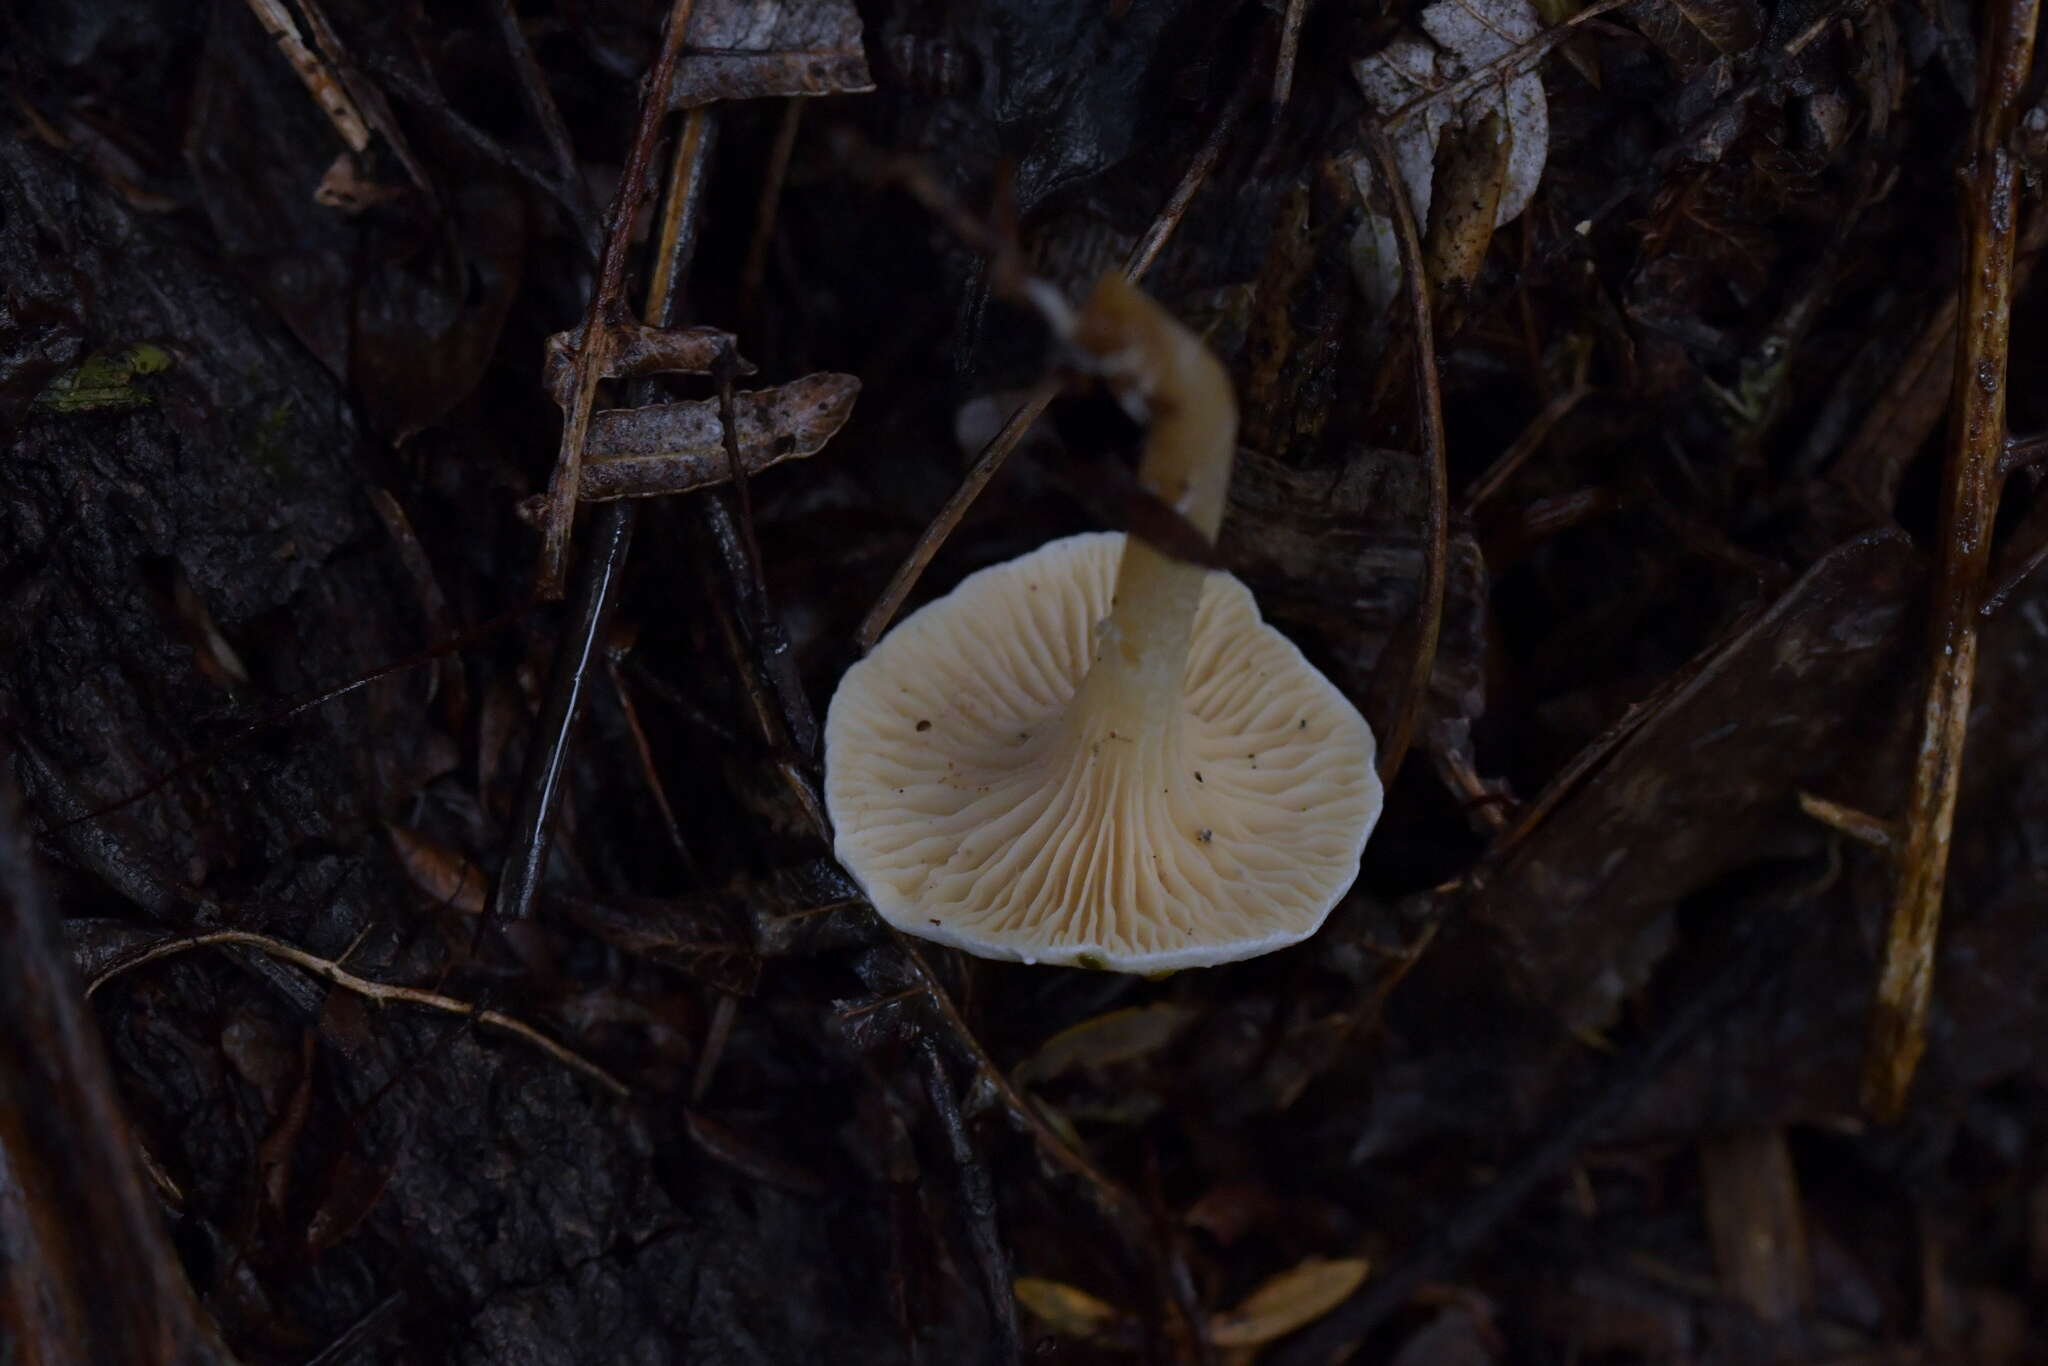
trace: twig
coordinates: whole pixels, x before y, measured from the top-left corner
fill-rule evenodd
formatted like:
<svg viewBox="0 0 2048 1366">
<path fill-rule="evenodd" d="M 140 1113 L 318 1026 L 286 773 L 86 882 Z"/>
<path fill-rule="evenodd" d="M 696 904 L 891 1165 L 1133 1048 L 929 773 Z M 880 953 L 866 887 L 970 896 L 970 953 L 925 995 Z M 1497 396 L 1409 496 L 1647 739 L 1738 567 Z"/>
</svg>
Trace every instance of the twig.
<svg viewBox="0 0 2048 1366">
<path fill-rule="evenodd" d="M 939 178 L 930 162 L 920 155 L 890 151 L 873 145 L 849 126 L 833 130 L 831 140 L 834 159 L 857 177 L 878 184 L 893 184 L 908 194 L 962 244 L 979 254 L 986 266 L 991 289 L 1000 294 L 1015 295 L 1028 275 L 1021 250 L 1003 214 L 985 217 L 974 212 Z"/>
<path fill-rule="evenodd" d="M 1097 1168 L 1084 1154 L 1072 1147 L 1015 1086 L 972 1032 L 914 940 L 892 926 L 886 926 L 903 959 L 954 1042 L 975 1069 L 979 1081 L 994 1093 L 1010 1118 L 1032 1139 L 1045 1159 L 1083 1182 L 1095 1203 L 1134 1252 L 1151 1254 L 1167 1284 L 1169 1302 L 1181 1318 L 1180 1330 L 1199 1349 L 1206 1340 L 1206 1321 L 1201 1308 L 1167 1263 L 1172 1261 L 1164 1235 L 1155 1228 L 1138 1198 Z"/>
<path fill-rule="evenodd" d="M 526 759 L 512 843 L 500 873 L 491 915 L 499 922 L 522 919 L 531 912 L 545 868 L 587 670 L 599 650 L 638 517 L 634 502 L 605 503 L 593 517 L 569 622 L 557 642 L 548 693 Z M 703 164 L 714 141 L 703 129 L 713 118 L 709 110 L 691 111 L 668 180 L 657 259 L 644 312 L 646 323 L 661 328 L 672 320 L 679 281 L 696 241 L 705 178 Z M 585 325 L 572 398 L 587 428 L 596 377 L 604 372 L 607 343 L 592 336 L 606 332 L 595 304 Z M 623 272 L 623 245 L 631 236 L 631 214 L 613 219 L 605 253 L 608 264 L 618 248 Z M 643 107 L 643 134 L 659 116 L 658 103 L 650 98 Z M 671 23 L 687 25 L 688 13 L 671 14 Z M 634 200 L 622 185 L 620 203 Z M 568 491 L 572 507 L 578 497 L 574 485 Z M 623 276 L 612 282 L 615 291 L 623 287 Z M 685 11 L 691 0 L 677 0 Z M 644 175 L 646 158 L 637 163 Z"/>
<path fill-rule="evenodd" d="M 302 1366 L 344 1366 L 356 1358 L 358 1352 L 381 1337 L 392 1327 L 408 1301 L 407 1291 L 400 1289 L 394 1291 L 372 1307 L 317 1353 L 304 1362 Z"/>
<path fill-rule="evenodd" d="M 525 919 L 531 913 L 547 863 L 588 670 L 597 655 L 631 545 L 638 507 L 631 500 L 603 503 L 590 521 L 574 597 L 563 632 L 556 642 L 548 689 L 529 744 L 520 784 L 520 798 L 489 918 L 501 924 Z"/>
<path fill-rule="evenodd" d="M 738 1009 L 738 998 L 727 992 L 720 992 L 694 1071 L 690 1102 L 692 1106 L 700 1106 L 709 1090 L 723 1056 Z"/>
<path fill-rule="evenodd" d="M 438 643 L 397 663 L 380 666 L 246 723 L 223 740 L 166 769 L 142 787 L 103 806 L 81 810 L 49 827 L 43 834 L 57 837 L 79 823 L 100 821 L 156 793 L 179 778 L 211 766 L 258 733 L 286 723 L 371 684 L 389 678 L 424 663 L 434 662 L 483 642 L 525 614 L 532 604 L 524 603 L 477 626 Z"/>
<path fill-rule="evenodd" d="M 527 183 L 556 204 L 574 226 L 585 249 L 595 258 L 600 247 L 580 178 L 569 184 L 537 167 L 455 109 L 442 93 L 390 59 L 369 53 L 364 60 L 370 72 L 401 101 L 430 116 L 489 163 Z"/>
<path fill-rule="evenodd" d="M 1997 614 L 2018 588 L 2048 563 L 2048 498 L 2037 493 L 2035 501 L 2015 528 L 1990 571 L 1994 581 L 1980 609 L 1980 615 L 1988 618 Z"/>
<path fill-rule="evenodd" d="M 1027 432 L 1038 421 L 1058 391 L 1057 383 L 1047 383 L 1034 390 L 978 455 L 956 491 L 932 519 L 860 625 L 855 638 L 856 648 L 864 655 L 886 631 L 930 563 L 966 513 Z M 1122 269 L 1125 278 L 1135 283 L 1147 272 L 1183 218 L 1194 197 L 1220 157 L 1224 145 L 1247 104 L 1251 85 L 1243 83 L 1144 237 L 1134 246 Z"/>
<path fill-rule="evenodd" d="M 1310 0 L 1289 0 L 1283 17 L 1272 87 L 1271 102 L 1276 108 L 1287 104 L 1291 93 L 1301 31 Z"/>
<path fill-rule="evenodd" d="M 413 185 L 427 202 L 438 204 L 438 196 L 425 167 L 414 154 L 384 95 L 356 66 L 318 0 L 297 0 L 297 6 L 316 45 L 371 130 L 382 136 L 389 150 L 404 168 Z M 361 149 L 352 149 L 359 161 Z"/>
<path fill-rule="evenodd" d="M 583 344 L 576 356 L 576 382 L 564 413 L 562 437 L 550 486 L 538 578 L 539 593 L 545 599 L 562 596 L 571 526 L 578 504 L 577 495 L 584 437 L 594 408 L 595 390 L 604 370 L 608 320 L 621 310 L 626 264 L 632 237 L 632 224 L 648 191 L 649 168 L 666 105 L 660 94 L 670 89 L 695 0 L 673 0 L 665 25 L 659 55 L 647 82 L 638 125 L 608 217 L 608 233 L 598 279 L 584 321 Z"/>
<path fill-rule="evenodd" d="M 1836 831 L 1870 847 L 1890 851 L 1897 847 L 1898 833 L 1890 822 L 1802 789 L 1797 792 L 1797 801 L 1803 813 Z"/>
<path fill-rule="evenodd" d="M 924 1076 L 925 1089 L 944 1132 L 959 1177 L 962 1214 L 984 1282 L 984 1292 L 995 1327 L 992 1357 L 997 1366 L 1020 1366 L 1023 1357 L 1009 1258 L 1000 1236 L 993 1183 L 972 1142 L 936 1043 L 927 1035 L 919 1040 L 918 1054 Z"/>
<path fill-rule="evenodd" d="M 856 649 L 865 655 L 887 630 L 932 559 L 1029 429 L 1037 422 L 1059 390 L 1058 382 L 1047 382 L 1037 387 L 1006 421 L 969 468 L 958 488 L 931 520 L 860 625 L 855 638 Z"/>
<path fill-rule="evenodd" d="M 675 324 L 683 274 L 696 249 L 701 223 L 701 210 L 711 158 L 717 144 L 719 123 L 716 110 L 708 106 L 694 109 L 686 115 L 671 160 L 657 253 L 649 283 L 644 315 L 648 325 L 665 329 Z M 614 232 L 629 231 L 614 224 Z"/>
<path fill-rule="evenodd" d="M 1901 1114 L 1924 1045 L 1939 920 L 1975 670 L 1992 532 L 2002 483 L 1999 467 L 2007 436 L 2005 409 L 2020 169 L 2008 142 L 2032 63 L 2040 0 L 2005 0 L 1990 12 L 1962 211 L 1967 246 L 1949 419 L 1953 442 L 1946 471 L 1940 527 L 1939 564 L 1930 635 L 1929 678 L 1899 860 L 1897 888 L 1873 1017 L 1863 1085 L 1863 1104 L 1876 1117 L 1889 1120 Z"/>
<path fill-rule="evenodd" d="M 2037 433 L 2025 437 L 2011 436 L 2005 443 L 1998 466 L 2000 475 L 2004 476 L 2039 465 L 2048 460 L 2048 433 Z"/>
<path fill-rule="evenodd" d="M 294 19 L 281 0 L 245 0 L 255 17 L 283 54 L 307 90 L 349 150 L 359 156 L 367 150 L 370 140 L 368 127 L 343 85 L 304 41 Z"/>
<path fill-rule="evenodd" d="M 1496 494 L 1519 469 L 1541 446 L 1555 426 L 1593 391 L 1586 381 L 1586 357 L 1583 353 L 1572 387 L 1554 397 L 1523 430 L 1512 444 L 1474 482 L 1466 494 L 1461 511 L 1468 518 L 1485 502 Z"/>
<path fill-rule="evenodd" d="M 512 1016 L 427 990 L 378 982 L 352 973 L 333 961 L 269 936 L 247 931 L 224 930 L 165 940 L 124 959 L 99 974 L 85 987 L 88 1000 L 110 981 L 144 965 L 209 945 L 228 945 L 252 949 L 305 970 L 335 986 L 381 1002 L 401 1002 L 460 1016 L 522 1039 L 621 1097 L 631 1094 L 628 1087 L 613 1074 Z"/>
<path fill-rule="evenodd" d="M 1367 145 L 1390 206 L 1412 317 L 1416 409 L 1424 437 L 1428 485 L 1424 575 L 1417 611 L 1417 643 L 1386 743 L 1378 758 L 1382 785 L 1392 786 L 1417 728 L 1433 672 L 1442 625 L 1448 557 L 1448 489 L 1441 389 L 1436 367 L 1432 316 L 1417 224 L 1391 141 L 1384 127 L 1374 123 L 1367 128 Z"/>
<path fill-rule="evenodd" d="M 737 617 L 728 643 L 749 648 L 741 655 L 752 663 L 749 687 L 754 694 L 756 714 L 768 743 L 786 750 L 779 764 L 792 795 L 811 814 L 820 833 L 829 842 L 826 822 L 811 785 L 792 764 L 786 752 L 792 749 L 807 760 L 815 753 L 819 735 L 817 721 L 799 677 L 787 637 L 770 604 L 750 521 L 734 511 L 735 500 L 720 491 L 697 501 L 701 523 L 732 579 Z"/>
<path fill-rule="evenodd" d="M 807 100 L 803 98 L 787 99 L 763 177 L 753 232 L 741 274 L 739 289 L 739 312 L 742 319 L 758 318 L 759 294 L 765 279 L 767 260 L 772 243 L 780 201 Z"/>
<path fill-rule="evenodd" d="M 1013 1120 L 1039 1146 L 1044 1156 L 1055 1166 L 1080 1179 L 1105 1213 L 1126 1229 L 1140 1227 L 1145 1223 L 1144 1211 L 1136 1197 L 1099 1171 L 1087 1157 L 1069 1145 L 1012 1083 L 974 1035 L 914 940 L 891 927 L 892 938 L 921 990 L 978 1075 L 981 1082 L 991 1088 Z"/>
<path fill-rule="evenodd" d="M 555 176 L 561 183 L 572 214 L 572 224 L 587 235 L 593 227 L 587 188 L 583 180 L 568 129 L 527 38 L 513 0 L 496 0 L 494 11 L 501 34 L 519 79 L 522 96 L 530 114 L 540 127 L 555 164 Z M 597 246 L 594 236 L 585 238 L 594 254 Z"/>
<path fill-rule="evenodd" d="M 606 665 L 615 700 L 626 722 L 643 778 L 660 814 L 664 828 L 686 876 L 693 882 L 698 880 L 698 866 L 670 802 L 636 705 L 626 684 L 616 652 L 606 651 Z"/>
</svg>

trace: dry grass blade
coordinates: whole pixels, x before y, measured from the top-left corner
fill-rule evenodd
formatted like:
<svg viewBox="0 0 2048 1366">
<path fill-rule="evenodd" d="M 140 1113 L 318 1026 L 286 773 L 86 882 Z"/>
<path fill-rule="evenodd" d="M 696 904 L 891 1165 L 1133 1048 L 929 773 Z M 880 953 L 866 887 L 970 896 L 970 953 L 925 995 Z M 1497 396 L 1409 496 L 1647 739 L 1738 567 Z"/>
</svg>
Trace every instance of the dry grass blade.
<svg viewBox="0 0 2048 1366">
<path fill-rule="evenodd" d="M 793 98 L 786 101 L 784 111 L 763 177 L 761 192 L 756 208 L 756 222 L 742 269 L 739 296 L 740 317 L 751 323 L 758 321 L 760 291 L 765 280 L 769 251 L 774 238 L 776 220 L 805 105 L 802 99 Z"/>
<path fill-rule="evenodd" d="M 227 930 L 166 940 L 151 946 L 103 971 L 87 985 L 85 994 L 89 999 L 110 981 L 144 965 L 207 946 L 220 945 L 248 948 L 303 969 L 335 986 L 375 1001 L 404 1003 L 473 1019 L 477 1023 L 518 1037 L 621 1097 L 631 1094 L 626 1084 L 607 1070 L 510 1015 L 424 989 L 382 983 L 354 974 L 333 961 L 269 936 L 251 932 Z"/>
<path fill-rule="evenodd" d="M 1898 879 L 1863 1080 L 1865 1107 L 1876 1117 L 1893 1120 L 1902 1112 L 1925 1042 L 1940 914 L 1976 665 L 1992 533 L 2002 484 L 2000 464 L 2006 446 L 2006 391 L 2021 168 L 2009 142 L 2031 67 L 2039 10 L 2038 0 L 2008 0 L 1991 8 L 1962 208 L 1966 248 L 1949 419 L 1952 443 L 1944 479 L 1938 569 L 1929 648 L 1929 677 L 1898 865 Z"/>
<path fill-rule="evenodd" d="M 609 215 L 609 228 L 599 276 L 583 325 L 583 345 L 576 355 L 576 380 L 564 418 L 561 442 L 549 489 L 538 582 L 540 596 L 554 599 L 563 593 L 571 525 L 576 511 L 584 439 L 594 408 L 595 390 L 606 364 L 605 323 L 621 308 L 627 258 L 632 238 L 631 225 L 647 192 L 650 166 L 663 110 L 661 98 L 644 100 L 639 123 Z M 649 81 L 649 90 L 665 92 L 671 87 L 695 0 L 675 0 L 666 20 L 660 52 Z"/>
<path fill-rule="evenodd" d="M 1896 847 L 1899 835 L 1891 823 L 1864 812 L 1806 791 L 1800 791 L 1796 798 L 1803 813 L 1840 833 L 1872 847 L 1889 851 Z"/>
<path fill-rule="evenodd" d="M 1412 318 L 1417 414 L 1424 436 L 1428 486 L 1424 579 L 1417 609 L 1419 628 L 1410 668 L 1378 765 L 1382 783 L 1391 788 L 1412 742 L 1435 663 L 1444 609 L 1448 548 L 1448 492 L 1441 388 L 1437 372 L 1431 309 L 1419 232 L 1393 147 L 1382 125 L 1368 126 L 1368 150 L 1390 204 Z"/>
<path fill-rule="evenodd" d="M 1026 433 L 1044 413 L 1058 389 L 1050 383 L 1033 392 L 981 451 L 957 490 L 927 526 L 910 553 L 863 620 L 856 634 L 856 648 L 865 655 L 887 630 L 930 562 Z M 1147 233 L 1133 249 L 1123 268 L 1123 276 L 1132 283 L 1142 278 L 1181 221 L 1192 199 L 1213 169 L 1246 104 L 1250 86 L 1243 83 Z"/>
<path fill-rule="evenodd" d="M 1572 387 L 1557 395 L 1530 422 L 1507 449 L 1474 482 L 1465 495 L 1461 510 L 1463 516 L 1470 518 L 1482 504 L 1497 495 L 1518 470 L 1540 449 L 1552 430 L 1593 391 L 1586 378 L 1588 354 L 1582 353 L 1576 367 Z"/>
</svg>

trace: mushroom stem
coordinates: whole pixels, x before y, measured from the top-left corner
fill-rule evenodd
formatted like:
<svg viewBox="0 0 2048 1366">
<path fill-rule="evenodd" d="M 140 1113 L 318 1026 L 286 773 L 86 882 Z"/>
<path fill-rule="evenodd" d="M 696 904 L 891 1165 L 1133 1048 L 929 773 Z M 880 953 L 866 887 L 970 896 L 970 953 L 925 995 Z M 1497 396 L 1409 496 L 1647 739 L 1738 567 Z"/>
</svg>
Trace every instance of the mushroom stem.
<svg viewBox="0 0 2048 1366">
<path fill-rule="evenodd" d="M 1143 489 L 1172 507 L 1213 542 L 1221 526 L 1235 446 L 1238 414 L 1228 375 L 1214 355 L 1167 311 L 1115 273 L 1100 280 L 1076 321 L 1075 341 L 1102 359 L 1112 381 L 1143 402 L 1149 425 L 1138 477 Z M 1098 625 L 1091 668 L 1067 714 L 1069 735 L 1076 740 L 1130 739 L 1144 748 L 1177 736 L 1190 643 L 1207 569 L 1173 558 L 1133 535 L 1126 540 L 1109 616 Z"/>
</svg>

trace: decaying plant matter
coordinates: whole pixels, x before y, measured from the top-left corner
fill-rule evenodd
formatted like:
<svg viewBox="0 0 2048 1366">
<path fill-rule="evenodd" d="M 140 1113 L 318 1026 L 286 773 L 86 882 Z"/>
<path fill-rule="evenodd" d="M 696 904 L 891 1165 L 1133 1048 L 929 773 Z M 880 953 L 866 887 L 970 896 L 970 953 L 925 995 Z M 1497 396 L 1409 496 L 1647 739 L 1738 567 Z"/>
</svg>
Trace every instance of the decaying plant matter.
<svg viewBox="0 0 2048 1366">
<path fill-rule="evenodd" d="M 363 0 L 23 0 L 0 27 L 0 1136 L 0 1357 L 84 1362 L 1077 1363 L 2029 1362 L 2048 1328 L 2048 708 L 2048 514 L 2040 271 L 2048 141 L 2032 1 L 959 0 L 501 0 L 403 7 Z M 991 567 L 1074 537 L 1232 575 L 1377 735 L 1386 805 L 1351 886 L 1312 936 L 1271 954 L 1161 977 L 980 960 L 891 929 L 834 859 L 820 723 L 835 688 L 887 630 Z M 1147 428 L 1063 341 L 1064 308 L 1110 271 L 1139 285 L 1221 361 L 1239 410 L 1227 515 L 1214 541 L 1139 477 Z"/>
</svg>

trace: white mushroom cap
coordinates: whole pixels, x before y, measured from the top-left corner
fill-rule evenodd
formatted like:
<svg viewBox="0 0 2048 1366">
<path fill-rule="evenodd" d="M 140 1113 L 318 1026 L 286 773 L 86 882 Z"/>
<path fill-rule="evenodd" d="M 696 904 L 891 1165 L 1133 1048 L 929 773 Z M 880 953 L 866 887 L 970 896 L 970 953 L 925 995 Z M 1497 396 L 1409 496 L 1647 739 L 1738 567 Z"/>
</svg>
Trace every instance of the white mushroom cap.
<svg viewBox="0 0 2048 1366">
<path fill-rule="evenodd" d="M 1226 962 L 1279 948 L 1313 933 L 1350 884 L 1381 803 L 1371 732 L 1357 712 L 1283 637 L 1262 623 L 1248 591 L 1233 579 L 1121 534 L 1072 537 L 977 575 L 904 622 L 843 678 L 826 721 L 827 800 L 839 858 L 885 918 L 903 930 L 991 957 L 1147 972 Z M 1139 484 L 1212 543 L 1221 525 L 1238 418 L 1226 371 L 1196 336 L 1118 275 L 1108 274 L 1071 318 L 1070 338 L 1148 419 Z"/>
<path fill-rule="evenodd" d="M 1231 575 L 1175 564 L 1170 569 L 1200 579 L 1178 702 L 1158 724 L 1138 724 L 1090 674 L 1119 644 L 1112 609 L 1127 540 L 1120 532 L 1071 536 L 968 578 L 951 594 L 907 618 L 846 675 L 831 703 L 825 731 L 826 789 L 839 859 L 885 919 L 902 930 L 986 957 L 1147 973 L 1233 961 L 1296 943 L 1314 933 L 1355 878 L 1363 846 L 1382 808 L 1371 731 L 1356 709 L 1278 632 L 1262 622 L 1249 590 Z"/>
</svg>

